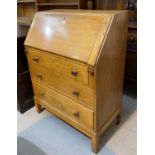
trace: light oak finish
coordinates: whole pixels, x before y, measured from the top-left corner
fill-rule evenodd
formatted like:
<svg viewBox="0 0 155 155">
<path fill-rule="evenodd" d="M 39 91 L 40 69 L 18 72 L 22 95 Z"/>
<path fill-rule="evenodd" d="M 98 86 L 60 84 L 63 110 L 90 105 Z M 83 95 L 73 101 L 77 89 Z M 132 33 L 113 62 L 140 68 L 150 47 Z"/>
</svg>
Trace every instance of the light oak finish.
<svg viewBox="0 0 155 155">
<path fill-rule="evenodd" d="M 87 107 L 93 109 L 93 89 L 92 89 L 87 86 L 83 84 L 78 82 L 75 80 L 71 78 L 67 78 L 67 77 L 60 74 L 52 71 L 43 67 L 36 65 L 32 64 L 34 65 L 29 65 L 30 72 L 31 74 L 31 78 L 38 82 L 43 83 L 48 87 L 54 89 L 55 89 L 60 92 L 69 97 L 70 97 L 78 102 L 79 102 Z"/>
<path fill-rule="evenodd" d="M 40 99 L 34 96 L 35 103 L 41 108 L 41 107 L 46 108 L 46 110 L 58 117 L 69 124 L 70 125 L 71 125 L 76 129 L 77 129 L 85 134 L 86 136 L 91 137 L 93 136 L 93 132 L 94 131 L 90 130 L 81 124 L 80 124 L 76 121 L 74 119 L 70 120 L 72 119 L 66 115 L 65 114 L 61 112 L 57 109 L 52 106 L 51 106 L 46 102 L 44 100 L 40 100 Z M 37 113 L 38 112 L 37 110 L 37 106 L 36 109 Z M 42 106 L 43 105 L 45 106 Z M 40 114 L 40 111 L 39 112 Z"/>
<path fill-rule="evenodd" d="M 96 78 L 99 80 L 95 80 L 96 82 L 96 103 L 97 101 L 96 108 L 96 116 L 95 127 L 95 131 L 98 131 L 104 124 L 107 118 L 109 118 L 114 111 L 119 107 L 120 107 L 121 100 L 122 99 L 117 96 L 121 96 L 123 88 L 124 66 L 125 68 L 125 57 L 126 53 L 125 52 L 127 33 L 127 25 L 128 23 L 127 14 L 118 14 L 120 15 L 115 15 L 115 17 L 112 21 L 110 26 L 108 30 L 108 35 L 105 40 L 101 46 L 101 52 L 99 56 L 98 57 L 96 68 Z"/>
<path fill-rule="evenodd" d="M 83 106 L 82 106 L 76 102 L 61 94 L 42 85 L 35 82 L 33 82 L 33 87 L 36 98 L 37 97 L 41 100 L 43 100 L 48 103 L 49 106 L 51 106 L 59 111 L 61 112 L 59 113 L 64 113 L 64 115 L 66 115 L 72 120 L 76 121 L 81 124 L 87 128 L 91 130 L 93 130 L 93 111 Z M 43 102 L 42 105 L 44 106 Z"/>
<path fill-rule="evenodd" d="M 93 16 L 85 14 L 78 15 L 74 14 L 61 13 L 53 12 L 51 17 L 49 12 L 39 12 L 35 14 L 35 17 L 32 24 L 34 26 L 31 26 L 29 32 L 25 41 L 25 44 L 30 47 L 37 48 L 43 50 L 63 56 L 71 58 L 88 64 L 91 59 L 92 63 L 91 62 L 90 65 L 94 65 L 94 61 L 92 60 L 96 60 L 97 54 L 98 54 L 101 41 L 100 42 L 96 41 L 101 38 L 103 39 L 105 35 L 106 31 L 112 15 L 105 15 L 99 16 L 98 14 L 94 14 Z M 41 41 L 44 40 L 44 42 Z M 102 34 L 101 32 L 102 29 Z"/>
<path fill-rule="evenodd" d="M 37 64 L 50 69 L 52 72 L 56 72 L 60 74 L 62 76 L 66 76 L 77 80 L 82 82 L 86 84 L 88 84 L 88 66 L 76 63 L 67 59 L 66 60 L 62 59 L 59 58 L 54 55 L 47 53 L 45 53 L 40 50 L 35 49 L 31 48 L 29 54 L 28 53 L 28 58 L 29 64 Z"/>
<path fill-rule="evenodd" d="M 26 50 L 35 97 L 36 110 L 40 112 L 43 107 L 88 136 L 92 139 L 92 148 L 93 152 L 98 152 L 100 147 L 100 137 L 115 119 L 118 125 L 120 121 L 122 88 L 123 84 L 124 69 L 125 59 L 125 53 L 127 36 L 128 12 L 126 11 L 93 11 L 57 10 L 52 11 L 37 13 L 34 19 L 26 39 L 25 44 Z"/>
</svg>

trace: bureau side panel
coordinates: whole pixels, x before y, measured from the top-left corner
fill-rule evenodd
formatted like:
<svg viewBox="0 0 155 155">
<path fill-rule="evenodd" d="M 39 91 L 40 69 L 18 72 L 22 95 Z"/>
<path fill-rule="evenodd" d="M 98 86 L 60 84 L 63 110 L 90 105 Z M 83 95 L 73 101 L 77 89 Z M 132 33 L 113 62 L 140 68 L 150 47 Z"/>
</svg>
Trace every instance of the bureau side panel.
<svg viewBox="0 0 155 155">
<path fill-rule="evenodd" d="M 108 121 L 119 108 L 120 110 L 121 99 L 123 86 L 124 68 L 125 62 L 127 34 L 128 16 L 128 12 L 123 12 L 125 13 L 118 14 L 114 16 L 108 31 L 107 36 L 101 48 L 101 51 L 96 64 L 96 113 L 94 125 L 95 125 L 95 132 L 99 131 Z"/>
</svg>

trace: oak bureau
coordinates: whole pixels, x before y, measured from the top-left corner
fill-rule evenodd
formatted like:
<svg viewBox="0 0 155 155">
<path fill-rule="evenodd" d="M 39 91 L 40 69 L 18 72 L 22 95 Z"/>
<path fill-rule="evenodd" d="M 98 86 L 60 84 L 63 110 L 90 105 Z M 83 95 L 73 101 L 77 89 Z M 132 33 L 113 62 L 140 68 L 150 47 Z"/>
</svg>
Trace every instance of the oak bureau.
<svg viewBox="0 0 155 155">
<path fill-rule="evenodd" d="M 36 13 L 25 41 L 25 46 L 31 77 L 33 87 L 35 104 L 37 112 L 41 112 L 43 108 L 60 118 L 86 135 L 92 139 L 92 149 L 95 153 L 99 151 L 100 136 L 103 134 L 110 124 L 115 120 L 119 123 L 121 108 L 120 109 L 122 92 L 124 71 L 127 31 L 128 11 L 99 11 L 65 10 L 55 10 L 51 11 L 41 12 Z"/>
</svg>

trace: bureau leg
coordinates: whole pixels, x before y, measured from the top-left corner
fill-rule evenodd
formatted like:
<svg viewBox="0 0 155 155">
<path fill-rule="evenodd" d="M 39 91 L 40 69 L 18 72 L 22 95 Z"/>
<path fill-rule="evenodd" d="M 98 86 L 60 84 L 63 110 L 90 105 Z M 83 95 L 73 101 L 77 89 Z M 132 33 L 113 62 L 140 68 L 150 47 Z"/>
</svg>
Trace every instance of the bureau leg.
<svg viewBox="0 0 155 155">
<path fill-rule="evenodd" d="M 116 118 L 116 124 L 119 125 L 121 121 L 121 114 L 119 114 Z"/>
<path fill-rule="evenodd" d="M 41 105 L 40 105 L 36 103 L 35 104 L 36 110 L 39 114 L 42 110 Z"/>
<path fill-rule="evenodd" d="M 98 135 L 93 135 L 92 138 L 91 142 L 92 144 L 92 150 L 95 154 L 96 153 L 99 151 L 100 147 L 100 136 Z"/>
</svg>

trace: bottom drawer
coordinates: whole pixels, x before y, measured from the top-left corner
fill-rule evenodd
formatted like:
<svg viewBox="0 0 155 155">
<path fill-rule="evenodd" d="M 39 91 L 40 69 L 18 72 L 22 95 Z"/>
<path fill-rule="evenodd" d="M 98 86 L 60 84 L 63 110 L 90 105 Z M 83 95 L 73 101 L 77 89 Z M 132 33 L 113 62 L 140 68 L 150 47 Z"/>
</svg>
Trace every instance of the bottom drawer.
<svg viewBox="0 0 155 155">
<path fill-rule="evenodd" d="M 93 130 L 93 111 L 83 106 L 71 99 L 55 91 L 37 83 L 38 82 L 33 82 L 33 87 L 35 96 L 40 99 L 39 104 L 43 105 L 47 110 L 50 105 L 53 109 L 54 108 L 65 116 L 69 117 L 72 120 L 83 125 L 87 128 Z"/>
</svg>

